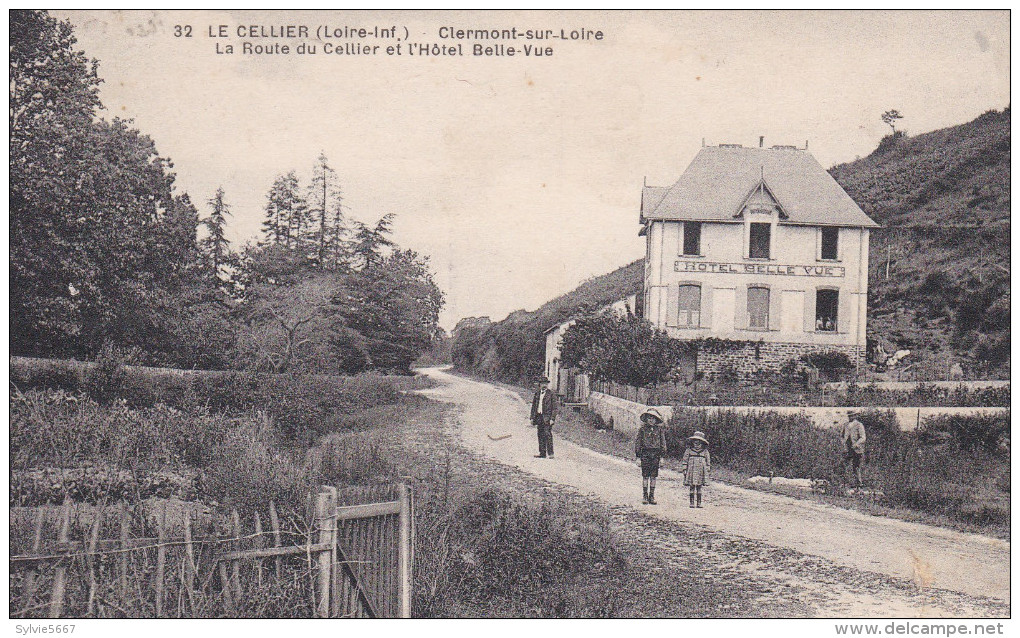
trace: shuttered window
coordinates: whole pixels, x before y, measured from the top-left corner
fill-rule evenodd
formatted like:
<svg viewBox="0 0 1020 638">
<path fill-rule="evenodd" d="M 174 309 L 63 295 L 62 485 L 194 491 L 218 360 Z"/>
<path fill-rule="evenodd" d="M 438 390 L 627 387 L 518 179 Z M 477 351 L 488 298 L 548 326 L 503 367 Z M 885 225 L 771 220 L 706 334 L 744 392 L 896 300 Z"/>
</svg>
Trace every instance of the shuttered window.
<svg viewBox="0 0 1020 638">
<path fill-rule="evenodd" d="M 701 287 L 697 285 L 679 285 L 679 303 L 678 326 L 685 327 L 700 327 L 701 302 Z"/>
<path fill-rule="evenodd" d="M 769 309 L 770 301 L 768 288 L 760 287 L 748 287 L 747 294 L 748 328 L 752 329 L 767 330 L 769 326 Z"/>
</svg>

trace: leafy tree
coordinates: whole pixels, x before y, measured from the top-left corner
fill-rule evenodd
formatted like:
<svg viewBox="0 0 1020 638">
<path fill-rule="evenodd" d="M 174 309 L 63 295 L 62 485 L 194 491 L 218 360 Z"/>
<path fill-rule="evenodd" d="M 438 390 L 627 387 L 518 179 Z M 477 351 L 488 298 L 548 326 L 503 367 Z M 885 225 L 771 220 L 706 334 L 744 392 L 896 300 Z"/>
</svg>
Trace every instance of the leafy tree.
<svg viewBox="0 0 1020 638">
<path fill-rule="evenodd" d="M 17 353 L 68 352 L 70 339 L 80 333 L 79 308 L 80 282 L 86 279 L 87 267 L 73 238 L 81 224 L 61 206 L 60 197 L 67 189 L 69 179 L 65 172 L 71 152 L 80 147 L 79 137 L 89 129 L 99 105 L 97 63 L 73 48 L 76 42 L 69 22 L 58 22 L 43 11 L 12 10 L 10 16 L 9 80 L 10 292 L 11 349 Z"/>
<path fill-rule="evenodd" d="M 161 352 L 174 345 L 165 309 L 174 306 L 176 291 L 195 258 L 195 218 L 189 200 L 173 194 L 174 178 L 170 161 L 159 155 L 152 140 L 118 118 L 111 122 L 95 119 L 99 109 L 97 63 L 75 49 L 71 24 L 57 21 L 41 10 L 11 12 L 10 83 L 10 286 L 12 350 L 21 354 L 91 356 L 106 342 L 128 348 L 136 346 L 147 352 Z"/>
<path fill-rule="evenodd" d="M 488 317 L 469 317 L 459 320 L 452 333 L 451 356 L 453 364 L 457 369 L 469 372 L 478 372 L 483 357 L 482 353 L 487 349 L 486 336 L 493 325 Z"/>
<path fill-rule="evenodd" d="M 561 362 L 566 367 L 577 366 L 596 379 L 608 380 L 640 387 L 655 384 L 671 378 L 680 360 L 688 350 L 688 346 L 682 341 L 670 338 L 665 331 L 659 330 L 643 319 L 630 315 L 622 317 L 611 312 L 598 315 L 580 318 L 564 332 L 561 350 Z"/>
<path fill-rule="evenodd" d="M 73 49 L 76 42 L 70 22 L 59 22 L 41 10 L 12 10 L 9 15 L 10 25 L 9 69 L 10 98 L 9 103 L 11 165 L 23 170 L 33 168 L 32 162 L 45 159 L 40 153 L 59 151 L 61 142 L 76 130 L 86 127 L 101 106 L 98 94 L 98 62 Z"/>
<path fill-rule="evenodd" d="M 889 110 L 882 114 L 881 118 L 884 123 L 890 126 L 893 136 L 897 133 L 895 126 L 896 121 L 904 117 L 896 110 Z"/>
<path fill-rule="evenodd" d="M 443 328 L 438 328 L 433 336 L 429 349 L 423 353 L 414 363 L 415 367 L 428 367 L 444 365 L 451 363 L 451 339 Z"/>
<path fill-rule="evenodd" d="M 239 361 L 243 367 L 267 370 L 276 373 L 299 371 L 329 372 L 328 352 L 331 333 L 329 319 L 331 312 L 330 300 L 335 290 L 335 281 L 328 275 L 311 272 L 300 277 L 294 285 L 283 286 L 266 284 L 260 285 L 250 311 L 246 330 L 242 331 L 237 346 Z"/>
<path fill-rule="evenodd" d="M 338 307 L 337 333 L 341 337 L 336 341 L 337 352 L 344 358 L 343 371 L 356 372 L 369 368 L 406 372 L 417 358 L 430 347 L 437 330 L 438 315 L 444 301 L 443 294 L 435 283 L 429 270 L 427 259 L 410 250 L 397 250 L 360 271 L 350 271 L 344 276 L 341 288 L 335 300 Z"/>
</svg>

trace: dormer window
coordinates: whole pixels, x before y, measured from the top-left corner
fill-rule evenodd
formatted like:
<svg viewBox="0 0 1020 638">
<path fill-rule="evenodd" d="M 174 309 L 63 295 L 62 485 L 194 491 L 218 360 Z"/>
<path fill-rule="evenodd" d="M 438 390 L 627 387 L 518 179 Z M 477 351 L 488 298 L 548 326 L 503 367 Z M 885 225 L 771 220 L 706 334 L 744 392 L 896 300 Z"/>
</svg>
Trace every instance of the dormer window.
<svg viewBox="0 0 1020 638">
<path fill-rule="evenodd" d="M 771 224 L 767 223 L 751 223 L 750 228 L 749 251 L 749 257 L 753 259 L 770 259 L 771 230 Z"/>
</svg>

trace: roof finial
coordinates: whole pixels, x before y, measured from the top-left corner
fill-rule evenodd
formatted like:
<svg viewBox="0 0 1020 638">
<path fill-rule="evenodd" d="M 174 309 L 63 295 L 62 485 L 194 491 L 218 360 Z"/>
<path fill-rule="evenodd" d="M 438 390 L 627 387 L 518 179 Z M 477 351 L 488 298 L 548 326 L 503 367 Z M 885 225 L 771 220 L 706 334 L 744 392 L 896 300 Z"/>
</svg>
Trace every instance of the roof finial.
<svg viewBox="0 0 1020 638">
<path fill-rule="evenodd" d="M 643 186 L 646 187 L 647 187 L 647 176 L 644 176 L 643 179 Z"/>
<path fill-rule="evenodd" d="M 764 136 L 762 135 L 760 136 L 759 137 L 759 147 L 762 148 L 763 148 L 764 144 Z"/>
<path fill-rule="evenodd" d="M 702 147 L 703 149 L 706 145 L 706 140 L 703 136 L 702 141 Z"/>
<path fill-rule="evenodd" d="M 808 150 L 809 146 L 809 140 L 806 140 L 805 143 L 805 150 Z"/>
</svg>

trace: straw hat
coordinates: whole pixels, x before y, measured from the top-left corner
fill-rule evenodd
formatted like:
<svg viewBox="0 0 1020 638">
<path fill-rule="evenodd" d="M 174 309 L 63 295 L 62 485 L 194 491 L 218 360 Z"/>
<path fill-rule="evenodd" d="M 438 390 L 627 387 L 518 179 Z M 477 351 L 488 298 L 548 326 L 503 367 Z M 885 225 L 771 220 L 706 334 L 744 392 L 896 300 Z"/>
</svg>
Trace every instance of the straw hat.
<svg viewBox="0 0 1020 638">
<path fill-rule="evenodd" d="M 646 416 L 651 416 L 658 420 L 660 424 L 664 422 L 664 420 L 661 414 L 657 409 L 653 408 L 647 408 L 640 416 L 640 420 L 644 421 Z"/>
<path fill-rule="evenodd" d="M 702 442 L 706 445 L 708 445 L 708 441 L 703 432 L 699 431 L 695 431 L 693 435 L 689 437 L 689 440 L 697 440 Z"/>
</svg>

